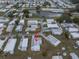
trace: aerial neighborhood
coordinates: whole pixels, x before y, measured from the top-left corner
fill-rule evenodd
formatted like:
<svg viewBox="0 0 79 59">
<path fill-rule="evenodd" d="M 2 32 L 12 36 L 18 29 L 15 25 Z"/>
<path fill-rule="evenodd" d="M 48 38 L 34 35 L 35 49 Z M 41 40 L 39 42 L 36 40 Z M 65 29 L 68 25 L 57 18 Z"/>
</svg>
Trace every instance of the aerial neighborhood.
<svg viewBox="0 0 79 59">
<path fill-rule="evenodd" d="M 0 59 L 79 59 L 79 0 L 47 0 L 0 0 Z"/>
</svg>

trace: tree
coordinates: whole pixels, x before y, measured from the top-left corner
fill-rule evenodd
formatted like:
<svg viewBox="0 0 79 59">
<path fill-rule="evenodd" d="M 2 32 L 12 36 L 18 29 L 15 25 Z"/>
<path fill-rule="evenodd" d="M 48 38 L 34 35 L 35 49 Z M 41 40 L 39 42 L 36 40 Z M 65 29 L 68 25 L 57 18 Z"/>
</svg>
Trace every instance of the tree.
<svg viewBox="0 0 79 59">
<path fill-rule="evenodd" d="M 75 17 L 73 20 L 73 22 L 79 24 L 79 18 Z"/>
<path fill-rule="evenodd" d="M 79 12 L 79 4 L 77 4 L 75 9 L 76 9 L 77 12 Z"/>
<path fill-rule="evenodd" d="M 16 10 L 13 10 L 12 13 L 16 13 Z"/>
<path fill-rule="evenodd" d="M 36 12 L 39 13 L 40 13 L 41 9 L 42 8 L 38 5 L 36 8 Z"/>
<path fill-rule="evenodd" d="M 69 39 L 69 35 L 68 32 L 64 32 L 64 35 L 66 39 Z"/>
<path fill-rule="evenodd" d="M 75 4 L 78 3 L 79 3 L 79 0 L 70 0 L 71 2 Z"/>
<path fill-rule="evenodd" d="M 13 6 L 13 7 L 17 9 L 19 8 L 19 3 L 18 3 Z"/>
<path fill-rule="evenodd" d="M 13 13 L 10 12 L 8 15 L 8 17 L 13 18 L 14 17 Z"/>
<path fill-rule="evenodd" d="M 24 9 L 23 12 L 25 17 L 28 18 L 29 18 L 29 10 L 28 9 Z"/>
<path fill-rule="evenodd" d="M 47 7 L 45 6 L 51 6 L 51 4 L 50 3 L 46 1 L 47 2 L 44 2 L 43 6 Z"/>
<path fill-rule="evenodd" d="M 46 57 L 47 55 L 47 51 L 43 51 L 42 54 L 42 56 Z"/>
<path fill-rule="evenodd" d="M 71 13 L 65 13 L 63 14 L 62 14 L 60 18 L 57 19 L 58 22 L 61 23 L 65 20 L 65 22 L 70 23 L 72 22 L 71 15 L 72 17 Z"/>
<path fill-rule="evenodd" d="M 17 20 L 16 20 L 15 23 L 17 26 L 19 21 Z"/>
</svg>

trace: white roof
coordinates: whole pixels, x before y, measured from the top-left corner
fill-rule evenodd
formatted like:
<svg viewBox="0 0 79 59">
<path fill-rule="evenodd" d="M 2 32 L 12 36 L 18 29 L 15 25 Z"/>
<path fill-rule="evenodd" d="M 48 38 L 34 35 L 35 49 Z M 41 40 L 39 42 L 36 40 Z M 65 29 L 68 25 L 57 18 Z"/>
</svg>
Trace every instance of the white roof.
<svg viewBox="0 0 79 59">
<path fill-rule="evenodd" d="M 70 33 L 73 39 L 79 38 L 79 31 L 78 33 L 76 32 L 72 32 Z"/>
<path fill-rule="evenodd" d="M 79 47 L 79 41 L 76 41 L 76 43 Z"/>
<path fill-rule="evenodd" d="M 59 9 L 47 8 L 42 8 L 42 10 L 47 11 L 58 12 L 64 12 L 64 10 L 63 9 Z"/>
<path fill-rule="evenodd" d="M 13 39 L 9 39 L 3 51 L 6 53 L 10 52 L 8 53 L 12 54 L 14 53 L 14 51 L 16 43 L 17 40 L 12 38 Z"/>
<path fill-rule="evenodd" d="M 8 10 L 6 9 L 0 9 L 0 12 L 6 12 Z"/>
<path fill-rule="evenodd" d="M 26 47 L 28 43 L 28 38 L 24 38 L 22 42 L 22 47 Z"/>
<path fill-rule="evenodd" d="M 74 27 L 75 24 L 73 23 L 62 23 L 61 25 L 64 27 Z"/>
<path fill-rule="evenodd" d="M 7 29 L 5 30 L 8 32 L 12 32 L 12 31 L 14 27 L 14 25 L 8 25 Z"/>
<path fill-rule="evenodd" d="M 25 32 L 26 31 L 35 31 L 37 29 L 32 27 L 30 28 L 26 28 Z"/>
<path fill-rule="evenodd" d="M 57 2 L 59 0 L 54 0 L 52 1 Z"/>
<path fill-rule="evenodd" d="M 30 57 L 26 58 L 29 59 L 33 59 Z"/>
<path fill-rule="evenodd" d="M 63 31 L 62 30 L 61 28 L 53 28 L 51 29 L 52 33 L 52 34 L 59 35 L 61 35 Z"/>
<path fill-rule="evenodd" d="M 4 19 L 5 18 L 0 18 L 0 23 L 5 23 L 9 21 L 8 18 Z"/>
<path fill-rule="evenodd" d="M 32 39 L 33 44 L 31 45 L 37 45 L 35 44 L 39 45 L 43 43 L 42 42 L 41 38 L 38 37 L 36 42 L 35 38 L 33 34 Z"/>
<path fill-rule="evenodd" d="M 38 21 L 36 20 L 30 20 L 29 19 L 28 24 L 38 24 Z"/>
<path fill-rule="evenodd" d="M 11 24 L 15 24 L 15 21 L 18 19 L 14 18 L 13 20 L 8 23 Z"/>
<path fill-rule="evenodd" d="M 55 22 L 54 19 L 47 19 L 47 23 L 50 23 Z"/>
<path fill-rule="evenodd" d="M 70 53 L 71 58 L 74 59 L 79 59 L 79 57 L 74 53 Z"/>
<path fill-rule="evenodd" d="M 19 49 L 22 51 L 26 51 L 28 46 L 28 38 L 22 38 L 20 42 L 20 44 L 18 48 Z"/>
<path fill-rule="evenodd" d="M 66 29 L 70 32 L 78 32 L 79 30 L 79 29 L 74 27 L 70 27 Z"/>
<path fill-rule="evenodd" d="M 21 16 L 24 14 L 22 13 L 18 14 Z"/>
<path fill-rule="evenodd" d="M 35 45 L 31 47 L 31 50 L 34 51 L 40 51 L 40 45 Z"/>
<path fill-rule="evenodd" d="M 73 39 L 79 38 L 79 30 L 76 26 L 76 24 L 72 23 L 65 23 L 63 24 L 62 24 L 64 28 L 65 26 L 65 29 L 69 32 Z"/>
<path fill-rule="evenodd" d="M 58 28 L 60 27 L 56 24 L 47 24 L 48 28 Z"/>
<path fill-rule="evenodd" d="M 4 27 L 4 24 L 2 23 L 0 23 L 0 28 Z"/>
<path fill-rule="evenodd" d="M 52 59 L 63 59 L 63 57 L 61 56 L 52 56 Z"/>
<path fill-rule="evenodd" d="M 34 35 L 33 34 L 32 39 L 31 50 L 34 51 L 40 51 L 40 46 L 42 43 L 42 42 L 41 38 L 37 38 L 37 42 L 35 39 Z"/>
<path fill-rule="evenodd" d="M 6 7 L 6 8 L 10 8 L 14 5 L 9 5 L 7 6 Z"/>
<path fill-rule="evenodd" d="M 15 20 L 13 20 L 8 23 L 10 24 L 15 24 Z"/>
<path fill-rule="evenodd" d="M 26 31 L 35 31 L 38 27 L 38 25 L 37 24 L 34 24 L 30 25 L 30 27 L 28 27 L 27 26 Z"/>
<path fill-rule="evenodd" d="M 22 31 L 23 27 L 23 25 L 19 25 L 16 27 L 16 31 Z"/>
<path fill-rule="evenodd" d="M 33 29 L 36 28 L 34 29 L 38 28 L 38 25 L 31 25 L 31 29 Z"/>
<path fill-rule="evenodd" d="M 0 23 L 0 35 L 1 35 L 4 28 L 4 24 L 2 23 Z"/>
<path fill-rule="evenodd" d="M 24 20 L 20 20 L 19 24 L 23 24 L 24 26 Z"/>
<path fill-rule="evenodd" d="M 49 35 L 48 34 L 47 39 L 48 41 L 55 46 L 59 45 L 61 42 L 61 41 L 54 37 L 55 36 Z"/>
</svg>

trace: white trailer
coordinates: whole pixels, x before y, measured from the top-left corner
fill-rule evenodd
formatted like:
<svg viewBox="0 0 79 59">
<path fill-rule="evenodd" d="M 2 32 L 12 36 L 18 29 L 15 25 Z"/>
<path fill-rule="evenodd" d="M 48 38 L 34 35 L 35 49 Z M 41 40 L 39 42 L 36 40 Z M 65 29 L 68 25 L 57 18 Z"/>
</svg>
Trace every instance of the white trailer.
<svg viewBox="0 0 79 59">
<path fill-rule="evenodd" d="M 19 32 L 21 32 L 23 28 L 24 22 L 23 18 L 21 21 L 20 19 L 18 26 L 16 27 L 16 31 Z"/>
<path fill-rule="evenodd" d="M 77 24 L 73 23 L 64 23 L 60 25 L 63 25 L 61 26 L 65 28 L 65 30 L 69 32 L 69 38 L 75 39 L 79 39 L 79 27 L 78 29 Z"/>
<path fill-rule="evenodd" d="M 33 34 L 32 38 L 31 47 L 32 52 L 33 51 L 40 51 L 40 46 L 42 43 L 42 42 L 41 38 L 35 38 Z M 37 39 L 37 40 L 36 41 L 36 39 Z"/>
<path fill-rule="evenodd" d="M 4 24 L 2 23 L 0 23 L 0 35 L 1 35 L 4 28 Z"/>
<path fill-rule="evenodd" d="M 51 35 L 49 35 L 45 38 L 48 38 L 45 40 L 48 40 L 52 45 L 57 46 L 62 42 L 53 36 Z"/>
<path fill-rule="evenodd" d="M 24 38 L 26 37 L 22 38 L 18 47 L 19 50 L 23 51 L 27 51 L 28 43 L 28 38 Z"/>
<path fill-rule="evenodd" d="M 7 29 L 5 30 L 8 32 L 12 32 L 13 29 L 15 25 L 15 21 L 18 19 L 14 18 L 11 22 L 10 20 L 10 24 L 9 22 Z"/>
<path fill-rule="evenodd" d="M 17 40 L 14 38 L 10 38 L 7 43 L 3 51 L 5 52 L 3 53 L 7 53 L 14 54 L 14 51 L 16 43 Z"/>
<path fill-rule="evenodd" d="M 56 35 L 60 35 L 64 32 L 63 31 L 62 29 L 54 19 L 47 19 L 47 26 L 50 31 L 52 31 L 52 34 Z"/>
</svg>

